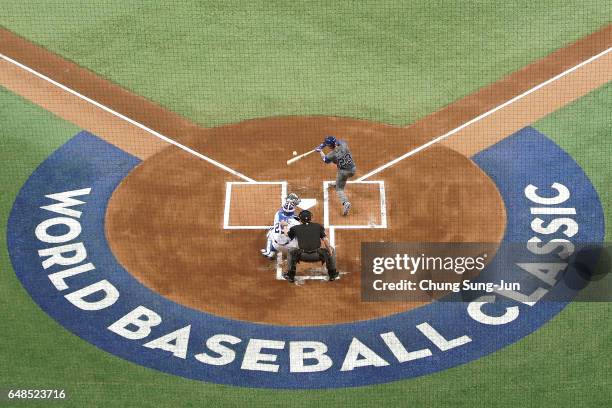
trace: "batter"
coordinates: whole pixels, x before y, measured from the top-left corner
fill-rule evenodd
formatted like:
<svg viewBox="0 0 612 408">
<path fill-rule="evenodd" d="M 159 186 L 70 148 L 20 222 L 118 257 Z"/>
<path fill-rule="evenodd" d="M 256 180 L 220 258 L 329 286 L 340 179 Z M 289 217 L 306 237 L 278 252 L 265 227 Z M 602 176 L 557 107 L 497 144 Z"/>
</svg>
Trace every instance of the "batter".
<svg viewBox="0 0 612 408">
<path fill-rule="evenodd" d="M 321 145 L 314 149 L 319 152 L 324 163 L 334 163 L 337 167 L 337 175 L 335 183 L 330 184 L 335 187 L 336 193 L 342 205 L 342 215 L 347 216 L 350 210 L 351 204 L 344 191 L 347 182 L 349 178 L 353 177 L 356 171 L 356 165 L 354 161 L 350 150 L 347 143 L 332 136 L 327 136 Z M 328 154 L 324 154 L 323 148 L 328 147 L 332 150 Z"/>
</svg>

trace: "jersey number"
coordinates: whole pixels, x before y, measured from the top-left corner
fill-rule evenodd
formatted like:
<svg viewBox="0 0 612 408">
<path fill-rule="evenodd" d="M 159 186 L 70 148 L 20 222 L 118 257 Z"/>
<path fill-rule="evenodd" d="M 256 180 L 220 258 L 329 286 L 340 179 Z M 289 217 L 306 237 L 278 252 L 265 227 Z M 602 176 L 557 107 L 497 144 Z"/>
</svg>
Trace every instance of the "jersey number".
<svg viewBox="0 0 612 408">
<path fill-rule="evenodd" d="M 352 167 L 353 161 L 351 155 L 347 153 L 347 154 L 342 157 L 343 158 L 338 159 L 338 163 L 340 166 L 341 167 Z"/>
</svg>

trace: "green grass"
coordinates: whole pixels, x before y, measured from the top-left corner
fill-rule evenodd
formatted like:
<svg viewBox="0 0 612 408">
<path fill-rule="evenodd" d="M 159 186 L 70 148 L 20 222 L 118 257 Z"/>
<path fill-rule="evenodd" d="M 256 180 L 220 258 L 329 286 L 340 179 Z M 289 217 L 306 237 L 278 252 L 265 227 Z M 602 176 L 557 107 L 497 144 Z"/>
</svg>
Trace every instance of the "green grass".
<svg viewBox="0 0 612 408">
<path fill-rule="evenodd" d="M 537 122 L 535 127 L 550 137 L 564 149 L 569 152 L 585 171 L 598 191 L 607 221 L 606 228 L 607 241 L 612 241 L 612 113 L 612 82 L 609 83 L 585 96 L 577 103 L 569 105 Z"/>
<path fill-rule="evenodd" d="M 278 391 L 241 388 L 202 383 L 165 374 L 130 363 L 100 350 L 63 329 L 36 306 L 18 282 L 9 263 L 5 240 L 6 220 L 17 191 L 38 163 L 77 131 L 74 127 L 0 88 L 0 106 L 9 108 L 0 110 L 0 157 L 4 165 L 0 178 L 3 192 L 0 202 L 1 237 L 0 260 L 0 325 L 3 336 L 0 351 L 0 387 L 63 388 L 71 398 L 61 406 L 149 407 L 172 406 L 212 407 L 221 406 L 360 406 L 547 407 L 607 406 L 612 399 L 609 355 L 612 350 L 612 327 L 609 323 L 612 304 L 572 304 L 547 325 L 514 345 L 474 362 L 429 376 L 377 386 L 323 391 Z M 537 127 L 562 144 L 585 168 L 604 200 L 610 197 L 610 124 L 608 119 L 612 100 L 611 85 L 598 90 L 538 123 Z M 605 213 L 610 220 L 609 198 Z"/>
<path fill-rule="evenodd" d="M 224 2 L 174 0 L 165 2 L 109 0 L 90 2 L 78 0 L 4 0 L 0 17 L 1 25 L 205 126 L 209 126 L 262 116 L 319 114 L 355 117 L 396 124 L 410 123 L 478 89 L 531 62 L 612 22 L 612 3 L 606 0 L 490 1 L 460 2 L 451 0 L 415 1 L 327 1 L 293 2 L 264 0 Z"/>
</svg>

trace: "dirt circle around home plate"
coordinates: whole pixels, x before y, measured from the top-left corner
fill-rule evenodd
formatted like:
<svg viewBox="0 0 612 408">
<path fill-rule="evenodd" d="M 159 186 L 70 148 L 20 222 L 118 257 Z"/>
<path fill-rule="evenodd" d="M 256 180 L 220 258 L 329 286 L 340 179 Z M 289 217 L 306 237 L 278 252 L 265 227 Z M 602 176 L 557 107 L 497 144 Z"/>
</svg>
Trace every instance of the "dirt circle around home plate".
<svg viewBox="0 0 612 408">
<path fill-rule="evenodd" d="M 106 234 L 112 250 L 119 262 L 144 285 L 173 301 L 198 310 L 232 319 L 279 325 L 302 326 L 332 324 L 372 319 L 402 312 L 423 305 L 418 302 L 361 302 L 360 242 L 500 242 L 505 230 L 506 218 L 504 204 L 494 183 L 472 160 L 444 146 L 435 145 L 376 174 L 370 180 L 384 182 L 387 228 L 339 229 L 335 230 L 335 241 L 342 278 L 337 282 L 310 281 L 298 286 L 276 279 L 276 264 L 261 257 L 259 250 L 265 243 L 265 231 L 255 229 L 224 229 L 227 183 L 242 181 L 223 170 L 173 147 L 166 148 L 142 162 L 121 182 L 110 200 L 106 215 Z M 294 150 L 305 153 L 331 133 L 349 144 L 358 167 L 357 178 L 426 141 L 407 135 L 403 128 L 356 119 L 316 116 L 256 119 L 211 129 L 205 138 L 195 135 L 185 135 L 180 142 L 196 150 L 207 151 L 210 156 L 260 182 L 287 182 L 287 190 L 318 201 L 311 209 L 315 221 L 323 222 L 323 181 L 335 178 L 335 168 L 323 164 L 318 156 L 312 155 L 291 166 L 285 165 Z M 248 185 L 235 184 L 230 195 L 230 225 L 269 225 L 281 199 L 280 189 L 274 185 Z M 353 204 L 352 212 L 345 218 L 341 217 L 339 203 L 330 190 L 329 215 L 331 224 L 348 223 L 362 225 L 380 221 L 381 206 L 378 184 L 349 184 L 346 191 Z"/>
</svg>

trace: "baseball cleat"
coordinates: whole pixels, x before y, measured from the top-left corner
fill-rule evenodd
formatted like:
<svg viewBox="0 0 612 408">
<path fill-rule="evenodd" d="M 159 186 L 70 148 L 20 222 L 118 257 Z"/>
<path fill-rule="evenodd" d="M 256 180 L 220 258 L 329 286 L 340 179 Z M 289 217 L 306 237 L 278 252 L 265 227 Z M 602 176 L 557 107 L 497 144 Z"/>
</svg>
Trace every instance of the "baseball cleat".
<svg viewBox="0 0 612 408">
<path fill-rule="evenodd" d="M 334 281 L 339 279 L 339 273 L 334 273 L 336 274 L 330 274 L 328 280 L 329 282 Z"/>
<path fill-rule="evenodd" d="M 275 253 L 273 252 L 267 252 L 264 250 L 259 251 L 261 252 L 262 256 L 263 256 L 268 259 L 271 260 L 275 258 Z"/>
<path fill-rule="evenodd" d="M 282 276 L 282 278 L 286 280 L 291 283 L 295 282 L 295 278 L 291 276 L 290 277 L 287 273 L 283 273 Z"/>
<path fill-rule="evenodd" d="M 343 210 L 342 215 L 344 216 L 348 215 L 349 211 L 351 207 L 351 203 L 347 201 L 343 204 Z"/>
</svg>

